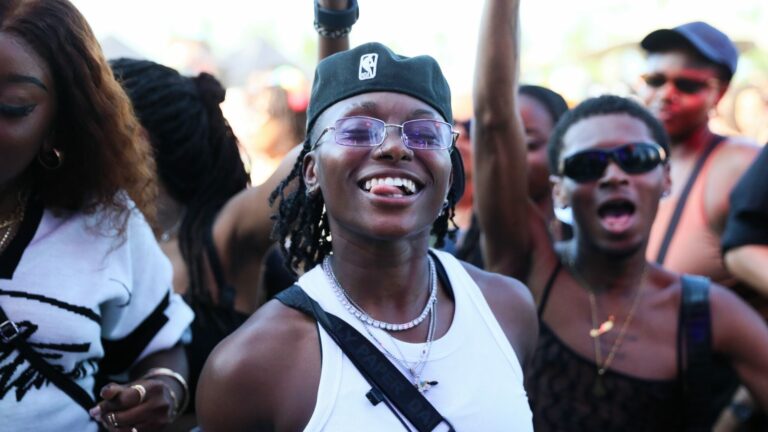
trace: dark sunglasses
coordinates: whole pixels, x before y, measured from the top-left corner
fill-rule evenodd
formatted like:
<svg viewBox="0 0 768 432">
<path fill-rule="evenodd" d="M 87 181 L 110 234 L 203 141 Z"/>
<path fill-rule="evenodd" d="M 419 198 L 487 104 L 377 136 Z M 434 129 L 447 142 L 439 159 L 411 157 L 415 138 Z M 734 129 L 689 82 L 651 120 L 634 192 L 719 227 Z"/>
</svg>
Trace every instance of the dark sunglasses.
<svg viewBox="0 0 768 432">
<path fill-rule="evenodd" d="M 631 174 L 639 174 L 649 172 L 667 159 L 666 151 L 658 145 L 653 143 L 629 143 L 613 149 L 590 149 L 578 152 L 563 159 L 560 165 L 560 173 L 580 183 L 598 180 L 602 177 L 608 164 L 612 160 L 625 172 Z"/>
<path fill-rule="evenodd" d="M 695 94 L 701 91 L 710 85 L 711 79 L 700 79 L 680 77 L 670 78 L 662 74 L 650 74 L 642 76 L 642 78 L 648 87 L 656 88 L 660 88 L 668 82 L 671 82 L 679 92 L 687 94 Z"/>
</svg>

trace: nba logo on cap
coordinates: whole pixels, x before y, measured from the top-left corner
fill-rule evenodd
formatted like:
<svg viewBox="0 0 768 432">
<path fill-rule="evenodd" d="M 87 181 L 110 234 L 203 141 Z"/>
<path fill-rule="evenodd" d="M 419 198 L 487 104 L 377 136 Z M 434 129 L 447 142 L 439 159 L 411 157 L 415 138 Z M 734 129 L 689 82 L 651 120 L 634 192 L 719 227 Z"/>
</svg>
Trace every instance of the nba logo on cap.
<svg viewBox="0 0 768 432">
<path fill-rule="evenodd" d="M 367 80 L 376 77 L 378 54 L 376 53 L 363 54 L 360 59 L 359 70 L 359 80 Z"/>
</svg>

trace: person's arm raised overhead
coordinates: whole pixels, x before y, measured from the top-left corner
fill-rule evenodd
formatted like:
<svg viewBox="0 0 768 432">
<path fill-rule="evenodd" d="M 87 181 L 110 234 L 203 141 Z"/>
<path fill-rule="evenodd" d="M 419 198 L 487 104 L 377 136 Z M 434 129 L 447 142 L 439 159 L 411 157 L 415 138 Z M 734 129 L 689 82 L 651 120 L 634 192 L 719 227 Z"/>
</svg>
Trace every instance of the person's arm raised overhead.
<svg viewBox="0 0 768 432">
<path fill-rule="evenodd" d="M 475 196 L 475 205 L 483 235 L 486 268 L 491 271 L 523 278 L 527 269 L 527 256 L 531 247 L 531 240 L 528 231 L 529 204 L 526 167 L 526 150 L 524 132 L 517 105 L 517 89 L 519 70 L 519 51 L 518 0 L 489 0 L 484 7 L 481 24 L 475 73 L 473 98 L 475 122 L 473 129 Z"/>
<path fill-rule="evenodd" d="M 318 61 L 332 54 L 350 49 L 349 33 L 353 24 L 357 21 L 359 12 L 357 0 L 314 0 L 315 4 L 315 19 L 314 23 L 318 36 Z"/>
</svg>

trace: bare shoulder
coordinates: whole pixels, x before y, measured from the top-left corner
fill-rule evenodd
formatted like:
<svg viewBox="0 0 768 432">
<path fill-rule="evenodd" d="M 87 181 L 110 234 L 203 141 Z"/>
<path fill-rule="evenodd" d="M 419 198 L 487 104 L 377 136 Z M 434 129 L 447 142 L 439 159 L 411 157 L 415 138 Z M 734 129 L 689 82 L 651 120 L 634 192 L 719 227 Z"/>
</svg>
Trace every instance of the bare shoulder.
<svg viewBox="0 0 768 432">
<path fill-rule="evenodd" d="M 482 270 L 468 263 L 461 262 L 470 276 L 477 284 L 496 318 L 519 357 L 521 364 L 525 364 L 534 352 L 538 335 L 538 319 L 535 304 L 531 293 L 523 283 L 514 278 Z"/>
<path fill-rule="evenodd" d="M 758 155 L 760 150 L 756 143 L 746 138 L 740 137 L 729 137 L 713 155 L 712 166 L 708 171 L 705 189 L 705 195 L 704 206 L 710 228 L 716 233 L 722 233 L 727 219 L 729 208 L 729 197 L 733 188 Z"/>
<path fill-rule="evenodd" d="M 717 352 L 727 352 L 732 351 L 736 344 L 746 343 L 750 344 L 758 341 L 749 336 L 753 329 L 764 329 L 764 323 L 756 311 L 732 291 L 720 285 L 713 283 L 710 288 L 710 306 L 712 319 L 713 345 Z"/>
<path fill-rule="evenodd" d="M 761 149 L 757 142 L 748 137 L 734 136 L 728 136 L 725 140 L 716 154 L 716 158 L 714 162 L 717 166 L 719 171 L 725 169 L 730 171 L 737 170 L 743 171 L 751 164 Z"/>
<path fill-rule="evenodd" d="M 205 431 L 272 430 L 298 430 L 304 427 L 311 416 L 315 402 L 320 373 L 320 350 L 315 322 L 311 318 L 274 300 L 267 303 L 236 331 L 220 343 L 208 358 L 199 381 L 196 405 L 199 421 Z"/>
</svg>

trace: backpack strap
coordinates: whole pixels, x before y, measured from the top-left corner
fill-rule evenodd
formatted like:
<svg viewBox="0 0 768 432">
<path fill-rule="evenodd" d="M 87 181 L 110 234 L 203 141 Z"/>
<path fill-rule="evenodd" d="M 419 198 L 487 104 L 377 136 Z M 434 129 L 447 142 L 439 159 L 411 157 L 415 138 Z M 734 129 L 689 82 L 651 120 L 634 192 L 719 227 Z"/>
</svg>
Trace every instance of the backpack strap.
<svg viewBox="0 0 768 432">
<path fill-rule="evenodd" d="M 410 430 L 397 413 L 402 413 L 419 432 L 429 432 L 443 422 L 449 426 L 450 431 L 455 431 L 453 427 L 384 355 L 380 350 L 373 345 L 370 341 L 342 319 L 332 314 L 328 313 L 299 286 L 295 284 L 277 294 L 275 298 L 285 305 L 298 310 L 315 319 L 338 345 L 372 387 L 366 396 L 373 405 L 383 400 L 406 428 Z M 388 402 L 398 410 L 396 412 Z"/>
<path fill-rule="evenodd" d="M 95 402 L 88 392 L 67 376 L 60 370 L 55 368 L 49 363 L 27 343 L 25 336 L 16 323 L 10 320 L 0 305 L 0 345 L 4 345 L 11 346 L 17 349 L 21 357 L 29 362 L 36 370 L 70 397 L 88 412 L 91 408 L 95 406 Z"/>
<path fill-rule="evenodd" d="M 678 373 L 681 379 L 684 402 L 684 432 L 701 432 L 710 431 L 709 416 L 704 414 L 709 412 L 709 406 L 712 390 L 711 374 L 713 369 L 711 343 L 711 324 L 709 300 L 710 279 L 702 276 L 683 275 L 681 279 L 682 287 L 682 298 L 679 318 L 677 346 L 678 350 Z"/>
<path fill-rule="evenodd" d="M 656 263 L 663 265 L 671 242 L 678 225 L 690 193 L 706 161 L 710 155 L 715 149 L 725 138 L 723 136 L 715 135 L 696 161 L 678 200 L 663 239 L 657 256 Z"/>
</svg>

